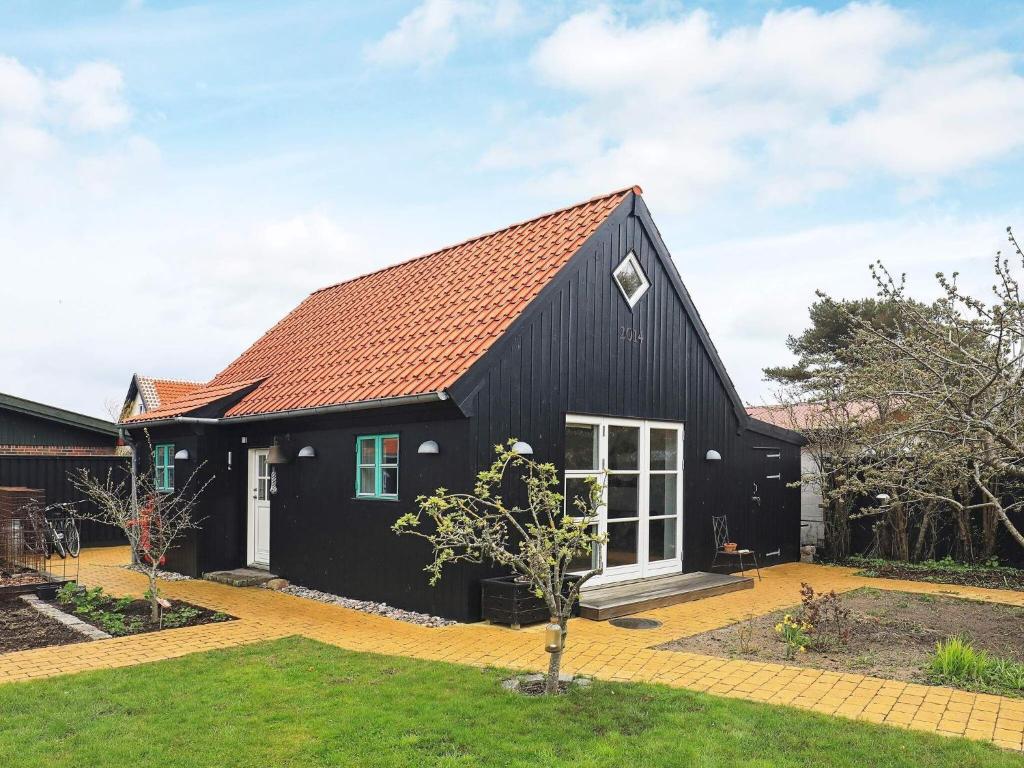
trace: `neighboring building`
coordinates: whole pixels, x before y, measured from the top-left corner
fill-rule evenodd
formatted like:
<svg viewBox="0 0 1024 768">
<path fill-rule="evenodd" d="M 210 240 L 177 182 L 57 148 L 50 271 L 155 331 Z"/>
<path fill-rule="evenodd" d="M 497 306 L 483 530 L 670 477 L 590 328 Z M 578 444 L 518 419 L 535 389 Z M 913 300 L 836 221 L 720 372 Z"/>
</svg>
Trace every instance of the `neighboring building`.
<svg viewBox="0 0 1024 768">
<path fill-rule="evenodd" d="M 607 474 L 607 502 L 598 525 L 607 534 L 605 583 L 709 568 L 714 554 L 712 515 L 728 514 L 731 538 L 757 551 L 763 566 L 799 558 L 799 493 L 786 485 L 799 478 L 799 435 L 748 417 L 637 188 L 631 187 L 315 292 L 206 385 L 123 422 L 137 448 L 149 428 L 160 481 L 176 489 L 202 462 L 202 474 L 215 476 L 202 500 L 203 529 L 175 554 L 170 565 L 190 574 L 245 565 L 267 568 L 295 583 L 467 621 L 479 617 L 479 581 L 491 568 L 465 564 L 452 566 L 435 589 L 427 585 L 428 546 L 416 537 L 396 537 L 390 527 L 417 499 L 439 487 L 469 491 L 477 472 L 491 463 L 494 445 L 514 436 L 565 472 L 569 495 L 583 477 Z M 289 462 L 271 466 L 270 448 L 277 443 Z"/>
<path fill-rule="evenodd" d="M 0 393 L 0 486 L 18 486 L 45 490 L 47 504 L 83 501 L 69 478 L 70 473 L 84 469 L 101 478 L 111 470 L 120 471 L 128 467 L 127 457 L 118 456 L 118 426 L 111 422 L 13 396 Z M 117 532 L 109 527 L 88 523 L 82 526 L 82 540 L 84 544 L 114 543 L 122 540 Z"/>
<path fill-rule="evenodd" d="M 118 427 L 114 423 L 6 394 L 0 393 L 0 455 L 68 456 L 113 455 L 116 451 L 118 440 Z"/>
<path fill-rule="evenodd" d="M 179 400 L 205 385 L 201 382 L 169 379 L 161 379 L 134 374 L 121 413 L 121 420 L 156 410 L 163 404 L 168 404 Z"/>
</svg>

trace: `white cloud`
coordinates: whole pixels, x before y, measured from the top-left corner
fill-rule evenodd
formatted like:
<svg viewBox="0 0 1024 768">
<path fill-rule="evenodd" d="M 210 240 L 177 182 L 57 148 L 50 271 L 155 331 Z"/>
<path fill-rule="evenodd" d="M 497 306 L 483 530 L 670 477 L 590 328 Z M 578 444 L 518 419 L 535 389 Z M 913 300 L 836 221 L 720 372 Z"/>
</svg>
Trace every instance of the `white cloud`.
<svg viewBox="0 0 1024 768">
<path fill-rule="evenodd" d="M 371 62 L 387 65 L 408 65 L 428 67 L 444 60 L 454 51 L 463 36 L 467 34 L 493 34 L 511 29 L 519 18 L 520 10 L 517 0 L 422 0 L 424 1 L 398 22 L 397 26 L 367 48 L 366 55 Z"/>
<path fill-rule="evenodd" d="M 766 366 L 785 364 L 792 359 L 784 344 L 787 334 L 798 334 L 808 323 L 807 310 L 819 289 L 837 298 L 861 298 L 876 295 L 868 264 L 880 258 L 894 274 L 907 273 L 911 295 L 928 300 L 939 295 L 933 273 L 960 271 L 962 284 L 980 298 L 987 299 L 992 281 L 991 263 L 996 250 L 1005 249 L 1005 225 L 1021 220 L 1022 209 L 970 219 L 939 216 L 921 218 L 905 217 L 848 224 L 812 227 L 779 235 L 736 238 L 697 248 L 674 248 L 673 258 L 743 399 L 757 403 L 770 398 L 773 387 L 760 381 L 761 371 Z M 724 280 L 724 265 L 735 274 Z"/>
<path fill-rule="evenodd" d="M 69 125 L 76 130 L 87 131 L 103 131 L 126 123 L 131 118 L 131 111 L 122 96 L 123 78 L 120 70 L 109 64 L 101 62 L 90 62 L 78 66 L 70 76 L 52 83 L 51 87 L 55 103 Z"/>
<path fill-rule="evenodd" d="M 973 169 L 1024 145 L 1024 79 L 1014 71 L 1014 60 L 1003 52 L 935 51 L 935 35 L 909 14 L 886 5 L 853 3 L 830 13 L 805 8 L 768 12 L 758 24 L 720 29 L 712 15 L 700 10 L 639 24 L 604 7 L 572 15 L 536 47 L 532 62 L 540 82 L 578 97 L 572 107 L 553 114 L 529 115 L 505 126 L 508 135 L 481 159 L 484 167 L 536 169 L 542 173 L 540 185 L 575 195 L 635 182 L 679 210 L 731 184 L 766 203 L 785 204 L 884 175 L 918 195 L 935 190 L 947 176 Z M 538 120 L 548 126 L 539 139 Z"/>
</svg>

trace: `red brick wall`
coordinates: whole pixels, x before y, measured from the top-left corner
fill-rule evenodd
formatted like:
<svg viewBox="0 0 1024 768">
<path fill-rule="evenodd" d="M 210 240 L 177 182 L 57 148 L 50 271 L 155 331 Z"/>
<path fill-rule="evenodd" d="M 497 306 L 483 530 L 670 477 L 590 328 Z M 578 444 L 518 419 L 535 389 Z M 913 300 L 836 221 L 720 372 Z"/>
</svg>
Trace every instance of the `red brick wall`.
<svg viewBox="0 0 1024 768">
<path fill-rule="evenodd" d="M 116 455 L 116 449 L 112 447 L 66 446 L 9 445 L 0 445 L 0 455 L 29 455 L 52 456 L 111 456 Z"/>
</svg>

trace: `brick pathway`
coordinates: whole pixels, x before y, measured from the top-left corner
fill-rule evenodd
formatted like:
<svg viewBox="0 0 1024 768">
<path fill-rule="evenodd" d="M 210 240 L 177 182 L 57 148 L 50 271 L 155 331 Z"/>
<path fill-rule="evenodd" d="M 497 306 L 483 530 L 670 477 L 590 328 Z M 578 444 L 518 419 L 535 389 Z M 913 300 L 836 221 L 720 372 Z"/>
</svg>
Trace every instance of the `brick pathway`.
<svg viewBox="0 0 1024 768">
<path fill-rule="evenodd" d="M 763 570 L 764 580 L 748 590 L 655 610 L 643 614 L 663 622 L 659 629 L 644 631 L 622 630 L 605 623 L 575 620 L 571 623 L 565 669 L 611 680 L 656 682 L 725 696 L 789 705 L 833 715 L 991 741 L 1005 748 L 1024 750 L 1024 700 L 850 674 L 687 653 L 654 650 L 651 646 L 796 604 L 801 580 L 820 590 L 846 591 L 862 586 L 921 593 L 937 593 L 1024 606 L 1024 593 L 859 577 L 850 569 L 788 563 Z M 470 664 L 537 670 L 546 667 L 540 626 L 516 631 L 482 624 L 430 629 L 256 588 L 239 589 L 203 581 L 163 582 L 166 594 L 240 617 L 239 621 L 0 655 L 0 683 L 95 669 L 119 667 L 291 635 L 302 635 L 353 650 Z M 120 567 L 127 557 L 126 547 L 83 551 L 80 582 L 118 594 L 141 594 L 145 588 L 145 577 Z"/>
</svg>

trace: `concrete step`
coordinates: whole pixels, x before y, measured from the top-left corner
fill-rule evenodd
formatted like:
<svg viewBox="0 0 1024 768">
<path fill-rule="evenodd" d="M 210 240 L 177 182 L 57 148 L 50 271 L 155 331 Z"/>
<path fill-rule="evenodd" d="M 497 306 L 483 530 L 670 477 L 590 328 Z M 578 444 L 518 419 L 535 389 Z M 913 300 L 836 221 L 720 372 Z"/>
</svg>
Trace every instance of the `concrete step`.
<svg viewBox="0 0 1024 768">
<path fill-rule="evenodd" d="M 204 574 L 204 579 L 219 583 L 237 587 L 248 587 L 259 586 L 278 577 L 267 571 L 251 568 L 238 568 L 229 570 L 215 571 Z"/>
</svg>

